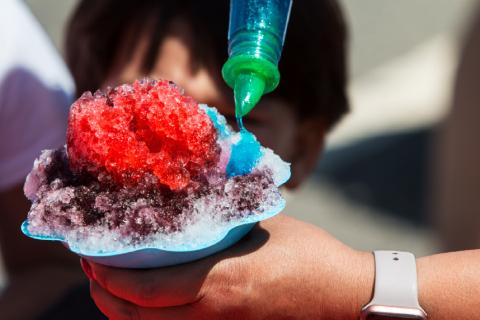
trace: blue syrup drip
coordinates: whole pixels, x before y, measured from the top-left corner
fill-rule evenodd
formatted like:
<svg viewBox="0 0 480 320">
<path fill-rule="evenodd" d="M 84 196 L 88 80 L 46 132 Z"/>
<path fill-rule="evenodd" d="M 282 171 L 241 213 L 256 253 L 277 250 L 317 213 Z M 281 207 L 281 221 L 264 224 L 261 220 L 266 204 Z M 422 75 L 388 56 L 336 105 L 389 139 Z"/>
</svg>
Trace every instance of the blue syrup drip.
<svg viewBox="0 0 480 320">
<path fill-rule="evenodd" d="M 240 132 L 247 131 L 244 126 L 243 123 L 243 117 L 239 116 L 236 116 L 237 125 L 240 131 Z"/>
<path fill-rule="evenodd" d="M 230 160 L 227 166 L 226 171 L 229 177 L 241 175 L 245 175 L 251 172 L 258 162 L 262 155 L 260 144 L 252 133 L 245 129 L 241 117 L 237 117 L 237 123 L 240 129 L 240 139 L 237 143 L 232 145 Z"/>
</svg>

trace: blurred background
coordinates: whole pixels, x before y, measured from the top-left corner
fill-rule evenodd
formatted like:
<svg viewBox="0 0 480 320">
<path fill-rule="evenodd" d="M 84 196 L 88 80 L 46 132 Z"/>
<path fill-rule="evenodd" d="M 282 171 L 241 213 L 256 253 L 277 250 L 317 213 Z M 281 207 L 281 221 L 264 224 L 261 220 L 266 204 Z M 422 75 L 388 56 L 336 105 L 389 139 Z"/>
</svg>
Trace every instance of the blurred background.
<svg viewBox="0 0 480 320">
<path fill-rule="evenodd" d="M 297 192 L 287 194 L 287 213 L 322 227 L 350 246 L 363 250 L 382 249 L 409 250 L 420 256 L 437 252 L 444 247 L 435 226 L 434 201 L 433 193 L 435 182 L 436 163 L 439 145 L 438 133 L 451 105 L 454 80 L 466 28 L 478 3 L 473 0 L 423 0 L 419 1 L 375 0 L 341 0 L 350 30 L 350 71 L 351 79 L 349 89 L 352 111 L 329 136 L 327 147 L 312 179 Z M 26 0 L 28 5 L 60 52 L 62 52 L 63 26 L 76 2 L 75 0 Z"/>
</svg>

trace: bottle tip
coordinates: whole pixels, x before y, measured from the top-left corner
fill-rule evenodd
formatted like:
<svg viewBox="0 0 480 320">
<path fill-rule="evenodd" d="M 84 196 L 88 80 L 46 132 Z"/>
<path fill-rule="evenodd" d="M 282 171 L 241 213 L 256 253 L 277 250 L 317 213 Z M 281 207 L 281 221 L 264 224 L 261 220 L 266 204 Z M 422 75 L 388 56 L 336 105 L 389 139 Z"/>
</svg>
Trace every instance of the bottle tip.
<svg viewBox="0 0 480 320">
<path fill-rule="evenodd" d="M 263 77 L 253 72 L 243 73 L 239 74 L 235 80 L 234 95 L 236 114 L 237 117 L 242 117 L 250 112 L 259 101 L 264 93 L 265 87 L 265 81 Z"/>
</svg>

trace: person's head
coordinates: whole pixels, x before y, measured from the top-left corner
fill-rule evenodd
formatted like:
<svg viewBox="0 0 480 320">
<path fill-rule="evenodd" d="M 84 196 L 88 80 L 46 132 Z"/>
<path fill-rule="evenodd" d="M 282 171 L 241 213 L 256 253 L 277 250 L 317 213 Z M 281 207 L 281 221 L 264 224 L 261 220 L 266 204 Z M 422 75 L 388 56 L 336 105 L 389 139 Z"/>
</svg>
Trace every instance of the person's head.
<svg viewBox="0 0 480 320">
<path fill-rule="evenodd" d="M 147 76 L 171 80 L 184 88 L 186 93 L 201 103 L 216 107 L 233 126 L 234 120 L 233 93 L 221 79 L 221 67 L 228 57 L 227 48 L 229 0 L 212 0 L 208 1 L 188 0 L 163 1 L 159 0 L 126 1 L 120 0 L 81 0 L 71 18 L 67 29 L 66 44 L 66 58 L 77 87 L 77 94 L 129 82 Z M 286 160 L 292 162 L 292 178 L 287 186 L 295 187 L 305 179 L 316 165 L 326 133 L 349 108 L 346 93 L 346 29 L 341 11 L 335 0 L 304 0 L 294 1 L 283 52 L 279 67 L 282 78 L 277 89 L 264 97 L 256 107 L 244 120 L 247 128 L 255 134 L 263 144 L 271 148 Z"/>
</svg>

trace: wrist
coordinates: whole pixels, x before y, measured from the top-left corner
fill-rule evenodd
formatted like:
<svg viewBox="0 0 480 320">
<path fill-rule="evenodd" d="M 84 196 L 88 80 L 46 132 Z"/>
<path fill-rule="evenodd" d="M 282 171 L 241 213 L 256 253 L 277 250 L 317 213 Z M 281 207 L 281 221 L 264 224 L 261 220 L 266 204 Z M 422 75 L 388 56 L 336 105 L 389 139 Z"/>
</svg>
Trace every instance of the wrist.
<svg viewBox="0 0 480 320">
<path fill-rule="evenodd" d="M 353 250 L 349 250 L 348 254 L 348 258 L 345 259 L 343 268 L 339 268 L 337 283 L 335 287 L 336 294 L 332 294 L 328 292 L 324 293 L 331 299 L 324 305 L 329 309 L 325 311 L 325 319 L 358 319 L 362 308 L 365 305 L 371 300 L 373 292 L 375 272 L 374 258 L 372 252 L 366 252 Z"/>
<path fill-rule="evenodd" d="M 355 295 L 353 301 L 352 309 L 352 313 L 349 319 L 357 319 L 359 318 L 362 307 L 369 303 L 372 298 L 374 289 L 375 269 L 375 262 L 374 257 L 372 252 L 357 251 L 358 258 L 357 264 L 354 268 L 358 270 L 353 276 L 357 278 L 354 279 L 354 283 L 356 283 L 356 288 L 354 288 Z"/>
<path fill-rule="evenodd" d="M 425 289 L 429 286 L 430 281 L 429 277 L 434 274 L 431 272 L 426 272 L 429 261 L 429 257 L 424 257 L 416 259 L 417 269 L 418 293 L 418 297 L 419 303 L 431 319 L 433 313 L 434 313 L 432 309 L 428 303 L 429 298 L 428 300 L 427 293 L 430 291 Z"/>
</svg>

